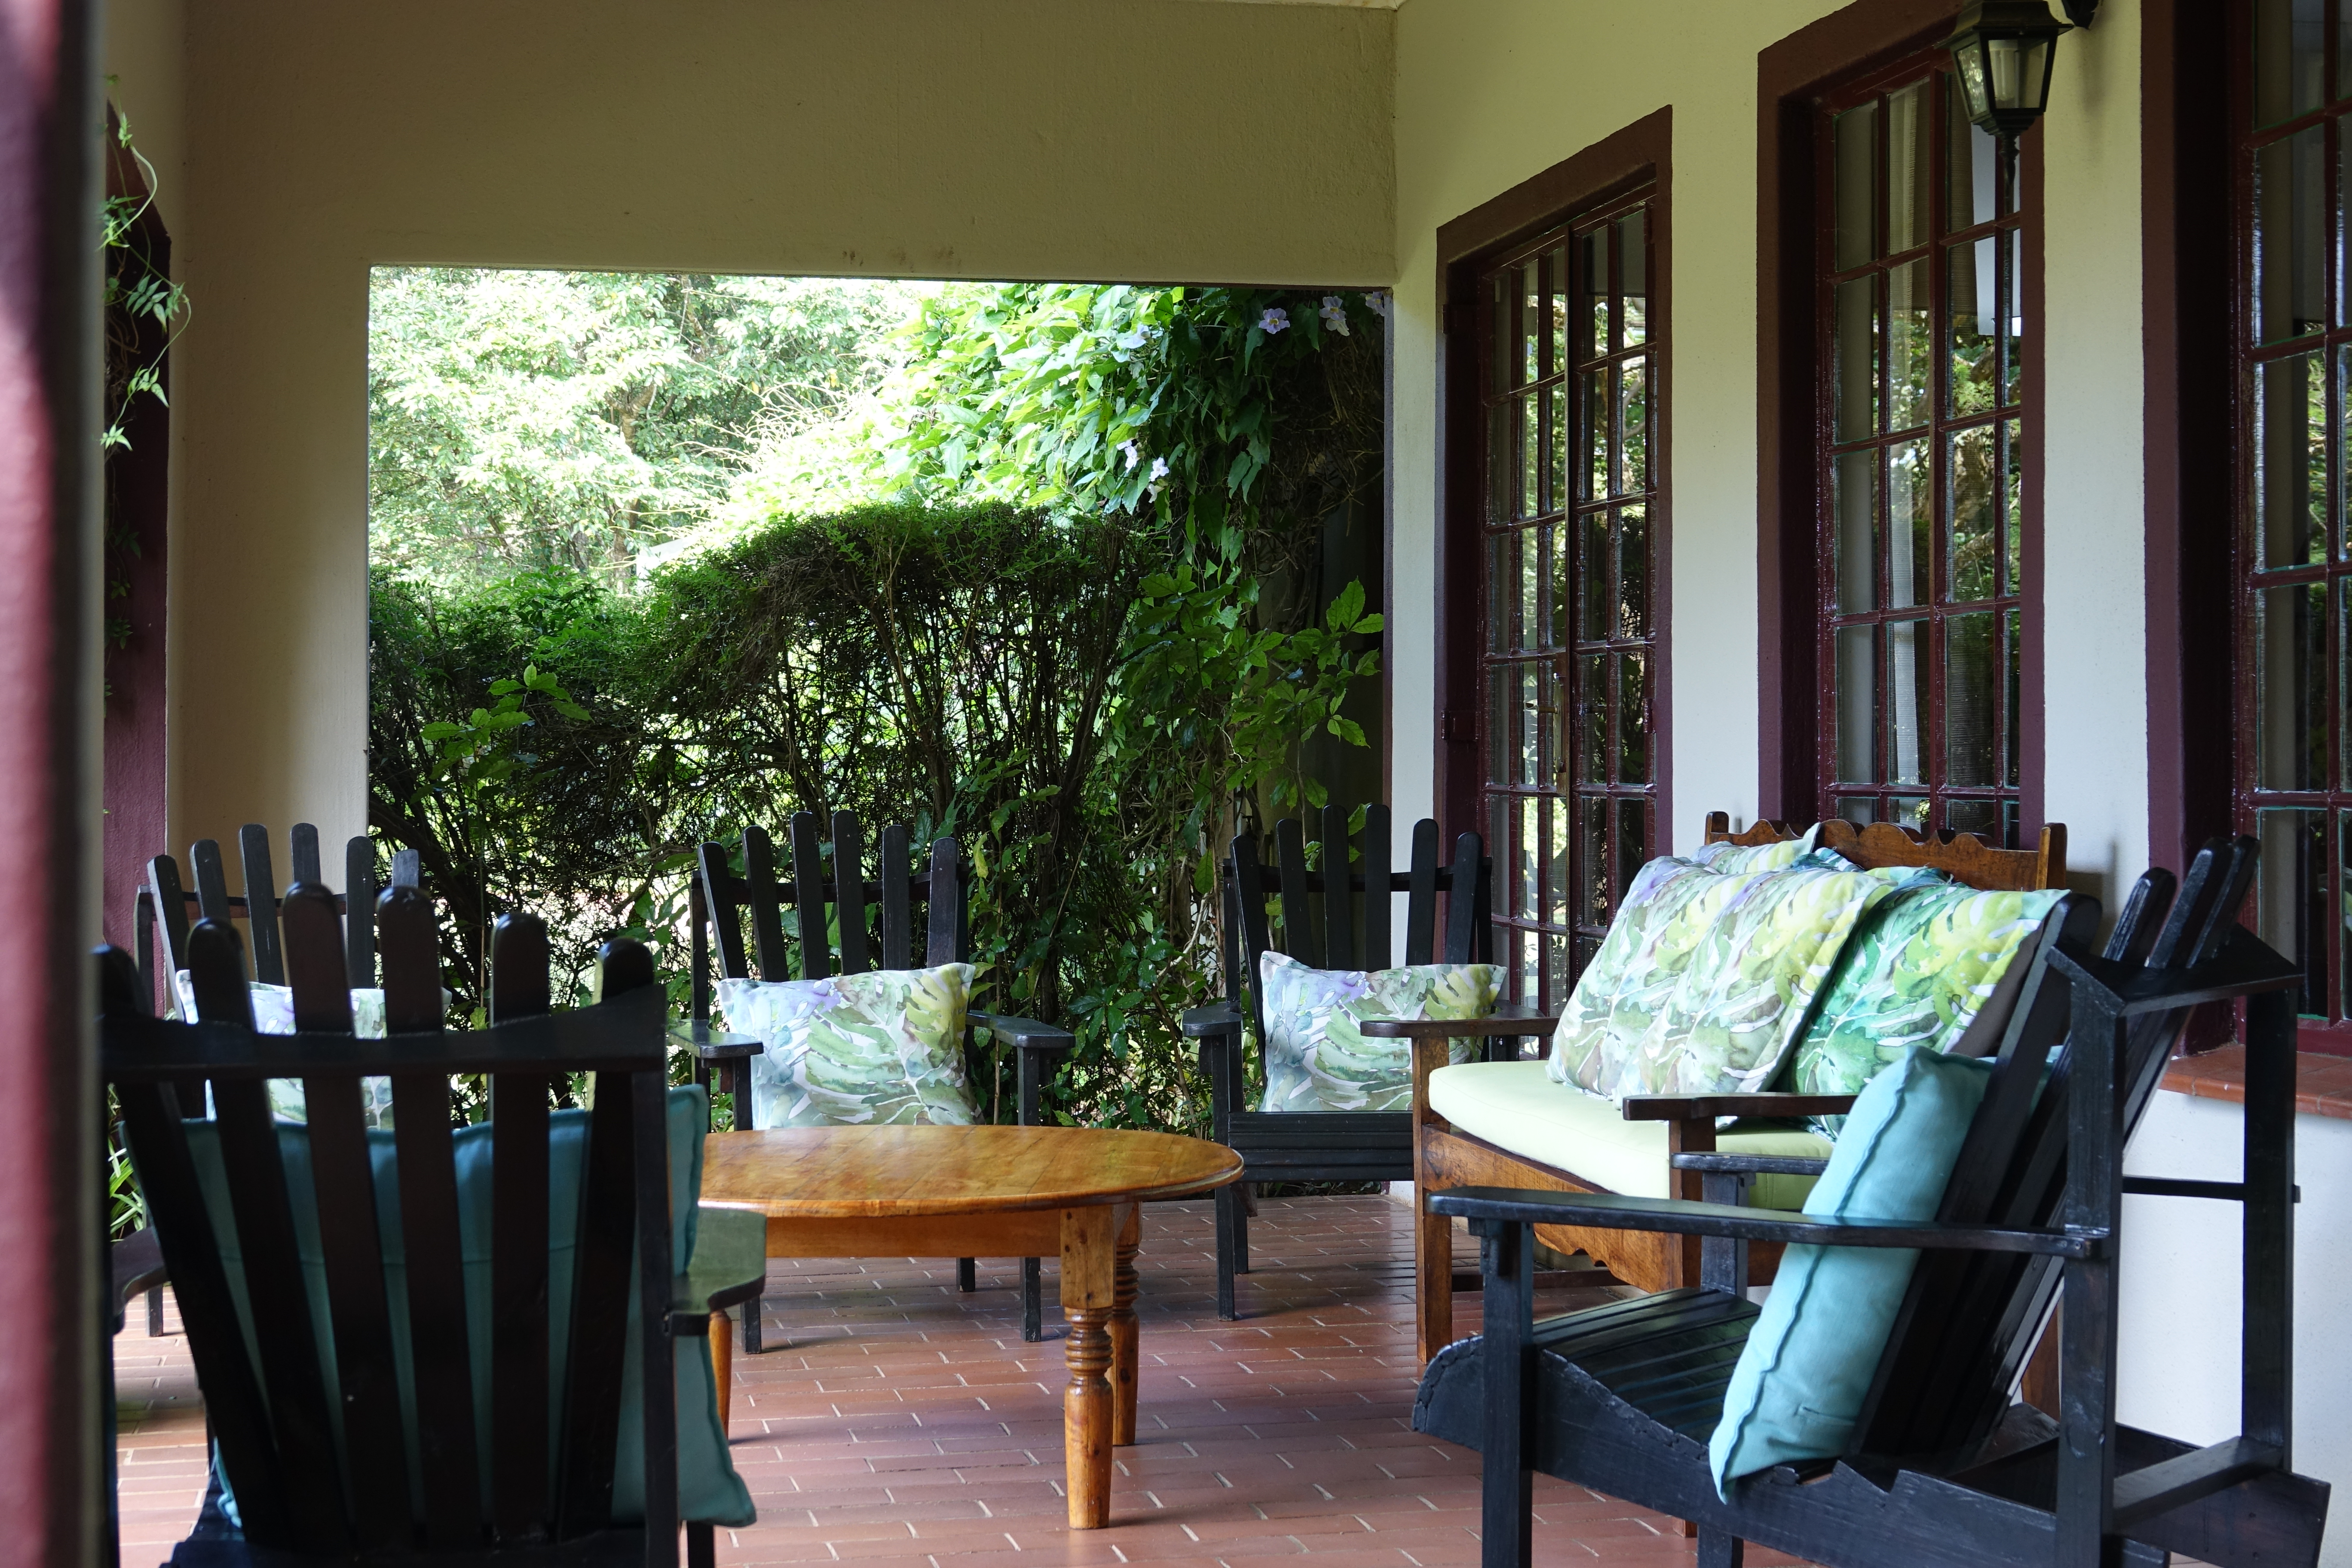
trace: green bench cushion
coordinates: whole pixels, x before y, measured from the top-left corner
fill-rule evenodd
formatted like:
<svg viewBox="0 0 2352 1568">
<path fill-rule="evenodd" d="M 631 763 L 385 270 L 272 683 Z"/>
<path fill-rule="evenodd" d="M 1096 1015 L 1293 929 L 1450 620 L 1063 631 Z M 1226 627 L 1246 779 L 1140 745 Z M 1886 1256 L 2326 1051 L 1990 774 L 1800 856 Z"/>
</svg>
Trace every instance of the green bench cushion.
<svg viewBox="0 0 2352 1568">
<path fill-rule="evenodd" d="M 1668 1123 L 1624 1121 L 1615 1104 L 1551 1080 L 1542 1061 L 1463 1064 L 1440 1068 L 1430 1078 L 1430 1106 L 1458 1130 L 1518 1155 L 1557 1167 L 1612 1193 L 1644 1197 L 1669 1197 Z M 1738 1124 L 1718 1135 L 1717 1147 L 1725 1152 L 1808 1158 L 1828 1158 L 1832 1142 L 1816 1132 L 1770 1124 Z M 1758 1177 L 1747 1201 L 1758 1206 L 1787 1210 L 1800 1208 L 1814 1184 L 1813 1177 L 1767 1174 Z"/>
</svg>

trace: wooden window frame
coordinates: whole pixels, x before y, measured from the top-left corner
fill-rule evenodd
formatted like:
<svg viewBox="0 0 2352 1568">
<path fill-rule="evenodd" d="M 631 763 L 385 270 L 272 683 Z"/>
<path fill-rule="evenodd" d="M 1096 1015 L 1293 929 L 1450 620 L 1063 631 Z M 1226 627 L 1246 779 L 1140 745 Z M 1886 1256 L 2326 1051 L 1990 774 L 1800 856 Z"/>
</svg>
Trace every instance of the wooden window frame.
<svg viewBox="0 0 2352 1568">
<path fill-rule="evenodd" d="M 1485 539 L 1483 502 L 1486 451 L 1479 277 L 1544 236 L 1641 199 L 1649 205 L 1648 277 L 1654 319 L 1668 320 L 1663 343 L 1672 344 L 1672 110 L 1662 108 L 1449 223 L 1438 230 L 1437 287 L 1442 316 L 1437 349 L 1439 485 L 1437 566 L 1435 815 L 1448 835 L 1489 831 L 1481 811 L 1486 749 L 1480 686 L 1486 626 L 1480 588 Z M 1672 355 L 1666 346 L 1652 356 L 1649 421 L 1652 654 L 1650 844 L 1654 854 L 1672 842 Z"/>
</svg>

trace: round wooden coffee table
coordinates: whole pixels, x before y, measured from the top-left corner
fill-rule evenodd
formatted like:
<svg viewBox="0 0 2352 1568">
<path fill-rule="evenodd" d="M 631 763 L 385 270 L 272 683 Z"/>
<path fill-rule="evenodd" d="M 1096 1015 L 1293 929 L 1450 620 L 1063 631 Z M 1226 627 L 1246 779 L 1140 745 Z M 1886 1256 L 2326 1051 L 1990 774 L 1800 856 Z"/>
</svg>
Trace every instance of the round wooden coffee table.
<svg viewBox="0 0 2352 1568">
<path fill-rule="evenodd" d="M 1102 1528 L 1109 1522 L 1111 1448 L 1134 1442 L 1137 1341 L 1135 1256 L 1142 1201 L 1199 1195 L 1238 1179 L 1242 1158 L 1225 1146 L 1173 1134 L 1058 1127 L 893 1125 L 713 1132 L 706 1140 L 701 1200 L 707 1205 L 752 1210 L 765 1215 L 770 1258 L 925 1257 L 1060 1257 L 1060 1297 L 1068 1325 L 1065 1411 L 1068 1518 L 1073 1529 Z M 732 1328 L 721 1313 L 713 1318 L 712 1353 L 723 1400 L 731 1366 Z"/>
</svg>

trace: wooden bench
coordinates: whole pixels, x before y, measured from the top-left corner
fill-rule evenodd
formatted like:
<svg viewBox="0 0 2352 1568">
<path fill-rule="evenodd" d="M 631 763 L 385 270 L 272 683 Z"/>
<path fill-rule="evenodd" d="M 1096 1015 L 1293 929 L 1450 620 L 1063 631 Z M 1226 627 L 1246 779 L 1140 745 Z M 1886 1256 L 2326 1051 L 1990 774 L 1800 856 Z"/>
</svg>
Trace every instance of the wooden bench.
<svg viewBox="0 0 2352 1568">
<path fill-rule="evenodd" d="M 1521 1098 L 1558 1093 L 1558 1109 L 1590 1121 L 1664 1125 L 1655 1142 L 1656 1190 L 1643 1195 L 1697 1200 L 1708 1196 L 1705 1157 L 1727 1148 L 1746 1153 L 1744 1173 L 1716 1173 L 1719 1200 L 1730 1197 L 1744 1175 L 1792 1176 L 1806 1184 L 1828 1152 L 1828 1140 L 1814 1138 L 1801 1150 L 1788 1142 L 1808 1136 L 1718 1131 L 1720 1116 L 1797 1118 L 1843 1113 L 1852 1097 L 1758 1094 L 1726 1096 L 1634 1096 L 1615 1109 L 1574 1088 L 1545 1080 L 1513 1086 Z M 1447 1061 L 1444 1040 L 1416 1041 L 1414 1090 L 1417 1347 L 1424 1361 L 1452 1340 L 1453 1222 L 1430 1211 L 1428 1194 L 1454 1186 L 1537 1188 L 1573 1194 L 1622 1193 L 1631 1182 L 1611 1185 L 1567 1160 L 1546 1162 L 1509 1149 L 1438 1113 L 1431 1105 L 1429 1078 Z M 2058 886 L 2064 875 L 2065 829 L 2051 824 L 2032 849 L 2000 849 L 1969 834 L 1915 834 L 1895 824 L 1860 826 L 1834 819 L 1822 825 L 1822 844 L 1864 868 L 1918 866 L 1939 869 L 1973 887 L 1990 890 L 2023 890 Z M 1585 1253 L 1607 1269 L 1597 1283 L 1624 1283 L 1653 1292 L 1700 1283 L 1702 1249 L 1697 1236 L 1546 1224 L 1535 1233 L 1541 1244 L 1563 1254 Z M 1788 841 L 1802 831 L 1780 821 L 1761 821 L 1736 834 L 1719 811 L 1706 818 L 1706 842 L 1752 846 Z M 1757 1283 L 1769 1282 L 1780 1254 L 1778 1247 L 1763 1241 L 1747 1249 L 1744 1267 Z M 2010 984 L 1997 992 L 1977 1020 L 1979 1028 L 1998 1032 L 2018 991 Z M 1792 1200 L 1790 1208 L 1803 1200 L 1801 1187 L 1782 1189 Z"/>
</svg>

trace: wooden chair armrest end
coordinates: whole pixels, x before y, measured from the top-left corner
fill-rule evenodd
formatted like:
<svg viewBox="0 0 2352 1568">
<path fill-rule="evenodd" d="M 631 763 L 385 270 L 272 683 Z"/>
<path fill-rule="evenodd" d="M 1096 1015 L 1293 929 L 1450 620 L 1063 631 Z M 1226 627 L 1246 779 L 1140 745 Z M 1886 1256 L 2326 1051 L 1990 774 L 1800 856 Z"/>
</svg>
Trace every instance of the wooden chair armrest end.
<svg viewBox="0 0 2352 1568">
<path fill-rule="evenodd" d="M 686 1047 L 704 1060 L 739 1059 L 764 1053 L 764 1043 L 756 1037 L 736 1034 L 715 1027 L 707 1020 L 698 1019 L 671 1024 L 667 1036 L 673 1042 Z"/>
<path fill-rule="evenodd" d="M 1007 1039 L 1024 1051 L 1052 1052 L 1074 1049 L 1077 1041 L 1071 1032 L 1059 1026 L 1016 1016 L 971 1012 L 968 1020 L 975 1026 L 987 1028 Z"/>
<path fill-rule="evenodd" d="M 1238 1007 L 1230 1001 L 1183 1010 L 1180 1019 L 1181 1031 L 1185 1037 L 1198 1039 L 1239 1034 L 1243 1025 Z"/>
</svg>

